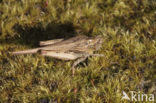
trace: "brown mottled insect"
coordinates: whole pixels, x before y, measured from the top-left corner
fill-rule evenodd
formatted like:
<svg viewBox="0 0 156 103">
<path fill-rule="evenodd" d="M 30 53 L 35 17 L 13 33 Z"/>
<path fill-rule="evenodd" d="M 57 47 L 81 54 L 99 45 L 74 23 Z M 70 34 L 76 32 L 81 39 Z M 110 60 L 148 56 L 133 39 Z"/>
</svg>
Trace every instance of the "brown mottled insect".
<svg viewBox="0 0 156 103">
<path fill-rule="evenodd" d="M 94 54 L 94 51 L 99 50 L 103 42 L 103 38 L 101 36 L 93 37 L 95 38 L 91 37 L 81 36 L 77 36 L 69 39 L 63 40 L 65 39 L 57 39 L 45 41 L 41 41 L 40 44 L 41 47 L 27 50 L 21 51 L 13 52 L 14 55 L 26 54 L 30 54 L 39 53 L 44 56 L 47 56 L 59 59 L 66 60 L 77 60 L 73 63 L 72 67 L 73 73 L 74 76 L 75 66 L 77 65 L 81 62 L 85 60 L 87 57 L 92 56 L 104 56 L 101 54 Z"/>
</svg>

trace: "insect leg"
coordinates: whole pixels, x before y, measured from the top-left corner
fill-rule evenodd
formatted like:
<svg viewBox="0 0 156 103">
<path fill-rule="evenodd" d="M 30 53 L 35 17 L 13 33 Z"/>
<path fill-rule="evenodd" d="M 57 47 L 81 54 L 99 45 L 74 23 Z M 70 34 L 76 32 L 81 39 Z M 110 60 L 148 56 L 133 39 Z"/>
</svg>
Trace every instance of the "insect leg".
<svg viewBox="0 0 156 103">
<path fill-rule="evenodd" d="M 75 68 L 79 63 L 84 61 L 88 56 L 86 56 L 81 58 L 80 58 L 75 61 L 72 66 L 72 76 L 74 76 L 75 72 Z"/>
<path fill-rule="evenodd" d="M 91 54 L 91 56 L 95 56 L 104 57 L 106 55 L 102 54 Z"/>
</svg>

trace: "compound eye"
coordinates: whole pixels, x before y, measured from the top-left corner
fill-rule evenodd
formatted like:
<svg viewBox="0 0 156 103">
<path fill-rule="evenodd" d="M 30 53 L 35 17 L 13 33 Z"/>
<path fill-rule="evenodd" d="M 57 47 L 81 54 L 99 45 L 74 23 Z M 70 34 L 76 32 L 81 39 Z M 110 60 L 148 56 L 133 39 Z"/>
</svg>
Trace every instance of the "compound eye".
<svg viewBox="0 0 156 103">
<path fill-rule="evenodd" d="M 93 40 L 89 40 L 89 43 L 93 42 L 91 41 Z"/>
</svg>

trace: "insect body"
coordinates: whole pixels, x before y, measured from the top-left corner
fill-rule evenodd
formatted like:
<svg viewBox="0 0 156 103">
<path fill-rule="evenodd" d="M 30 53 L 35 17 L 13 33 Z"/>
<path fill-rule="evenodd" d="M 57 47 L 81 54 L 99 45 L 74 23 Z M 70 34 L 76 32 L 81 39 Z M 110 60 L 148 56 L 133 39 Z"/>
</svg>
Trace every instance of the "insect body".
<svg viewBox="0 0 156 103">
<path fill-rule="evenodd" d="M 63 40 L 65 39 L 57 39 L 45 41 L 41 41 L 40 44 L 41 47 L 27 50 L 21 51 L 13 52 L 14 55 L 26 54 L 30 54 L 39 53 L 44 56 L 47 56 L 59 59 L 66 60 L 76 60 L 77 58 L 77 61 L 75 61 L 72 67 L 73 71 L 73 75 L 74 73 L 74 69 L 76 65 L 83 61 L 89 56 L 104 56 L 100 54 L 94 54 L 94 51 L 99 50 L 103 42 L 103 38 L 101 36 L 93 37 L 95 38 L 91 37 L 81 36 L 77 36 L 69 39 Z"/>
</svg>

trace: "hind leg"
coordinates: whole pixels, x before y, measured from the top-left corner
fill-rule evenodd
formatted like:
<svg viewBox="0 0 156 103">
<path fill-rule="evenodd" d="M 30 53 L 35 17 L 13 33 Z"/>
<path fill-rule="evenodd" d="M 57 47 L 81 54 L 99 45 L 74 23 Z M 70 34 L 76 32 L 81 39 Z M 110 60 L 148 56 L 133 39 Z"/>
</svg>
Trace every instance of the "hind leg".
<svg viewBox="0 0 156 103">
<path fill-rule="evenodd" d="M 87 60 L 85 59 L 89 56 L 85 56 L 85 57 L 80 58 L 76 60 L 73 64 L 71 70 L 72 68 L 72 76 L 74 76 L 75 72 L 75 68 L 77 65 L 85 60 Z"/>
</svg>

